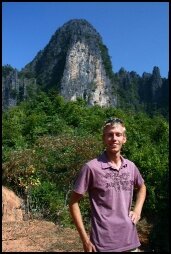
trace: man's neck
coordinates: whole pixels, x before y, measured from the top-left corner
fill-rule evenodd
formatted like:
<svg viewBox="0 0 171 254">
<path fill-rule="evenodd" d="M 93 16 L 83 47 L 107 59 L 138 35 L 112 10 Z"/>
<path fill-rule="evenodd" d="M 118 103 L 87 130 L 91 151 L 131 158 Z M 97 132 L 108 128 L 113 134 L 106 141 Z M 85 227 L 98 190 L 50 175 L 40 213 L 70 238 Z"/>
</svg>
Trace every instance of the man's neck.
<svg viewBox="0 0 171 254">
<path fill-rule="evenodd" d="M 121 157 L 120 152 L 116 153 L 111 153 L 107 151 L 106 150 L 107 157 L 109 162 L 112 166 L 118 168 L 116 169 L 120 168 L 121 164 Z"/>
</svg>

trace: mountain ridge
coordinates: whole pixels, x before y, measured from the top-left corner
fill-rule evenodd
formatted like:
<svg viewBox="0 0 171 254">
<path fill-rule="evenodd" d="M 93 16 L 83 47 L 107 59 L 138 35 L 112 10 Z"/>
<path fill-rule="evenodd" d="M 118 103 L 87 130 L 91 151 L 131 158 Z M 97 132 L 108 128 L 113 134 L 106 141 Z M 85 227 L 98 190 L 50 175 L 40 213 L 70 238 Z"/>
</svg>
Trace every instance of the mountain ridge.
<svg viewBox="0 0 171 254">
<path fill-rule="evenodd" d="M 152 74 L 144 72 L 141 78 L 135 71 L 129 72 L 122 68 L 116 73 L 113 72 L 110 57 L 108 53 L 108 49 L 103 43 L 102 38 L 93 26 L 87 21 L 83 19 L 74 19 L 67 22 L 54 33 L 48 43 L 43 50 L 39 51 L 33 60 L 24 67 L 20 72 L 14 71 L 13 78 L 9 79 L 3 78 L 3 101 L 7 108 L 10 103 L 10 91 L 13 90 L 13 105 L 17 104 L 16 97 L 20 98 L 19 101 L 28 97 L 28 90 L 32 83 L 36 82 L 38 90 L 48 91 L 54 89 L 67 100 L 75 100 L 82 97 L 90 106 L 96 105 L 126 108 L 128 107 L 134 110 L 144 110 L 148 112 L 158 110 L 167 115 L 168 95 L 168 79 L 161 78 L 160 73 L 160 69 L 156 66 L 154 66 Z"/>
</svg>

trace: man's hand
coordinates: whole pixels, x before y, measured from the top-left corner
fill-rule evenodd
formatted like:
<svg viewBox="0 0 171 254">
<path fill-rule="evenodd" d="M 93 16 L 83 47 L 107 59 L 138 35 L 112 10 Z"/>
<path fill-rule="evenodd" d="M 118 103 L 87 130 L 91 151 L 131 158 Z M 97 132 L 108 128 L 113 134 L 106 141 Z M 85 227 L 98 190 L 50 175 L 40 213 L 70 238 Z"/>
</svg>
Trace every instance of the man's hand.
<svg viewBox="0 0 171 254">
<path fill-rule="evenodd" d="M 140 220 L 141 214 L 142 209 L 144 201 L 145 201 L 146 193 L 146 187 L 144 183 L 138 188 L 139 189 L 135 192 L 137 192 L 135 205 L 133 211 L 131 211 L 129 212 L 129 216 L 134 224 L 135 224 Z"/>
<path fill-rule="evenodd" d="M 94 245 L 92 244 L 90 240 L 88 241 L 83 243 L 84 252 L 96 252 L 96 249 Z"/>
<path fill-rule="evenodd" d="M 136 224 L 140 219 L 140 215 L 134 211 L 130 211 L 129 214 L 129 216 L 134 224 Z"/>
</svg>

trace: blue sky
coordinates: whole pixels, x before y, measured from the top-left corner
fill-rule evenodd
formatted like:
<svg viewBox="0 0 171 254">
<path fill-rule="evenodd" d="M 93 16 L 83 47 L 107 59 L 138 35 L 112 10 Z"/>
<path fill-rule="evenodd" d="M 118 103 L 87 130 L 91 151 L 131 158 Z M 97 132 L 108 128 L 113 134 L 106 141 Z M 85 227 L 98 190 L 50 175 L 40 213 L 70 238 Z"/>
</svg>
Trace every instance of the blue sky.
<svg viewBox="0 0 171 254">
<path fill-rule="evenodd" d="M 134 71 L 141 76 L 145 72 L 152 73 L 153 67 L 158 65 L 162 77 L 167 77 L 169 69 L 169 2 L 77 2 L 2 2 L 2 65 L 10 64 L 11 66 L 20 70 L 35 57 L 39 50 L 42 50 L 48 43 L 55 31 L 65 23 L 72 19 L 85 19 L 92 24 L 102 37 L 104 43 L 108 49 L 112 61 L 113 71 L 117 73 L 122 66 L 127 71 Z"/>
</svg>

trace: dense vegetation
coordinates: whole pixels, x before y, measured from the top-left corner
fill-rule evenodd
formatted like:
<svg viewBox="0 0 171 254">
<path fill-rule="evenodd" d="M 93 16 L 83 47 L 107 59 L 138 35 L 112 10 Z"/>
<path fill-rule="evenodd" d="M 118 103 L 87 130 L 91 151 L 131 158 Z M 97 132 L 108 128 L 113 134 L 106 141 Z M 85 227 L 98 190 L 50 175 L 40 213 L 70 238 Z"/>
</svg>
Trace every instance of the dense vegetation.
<svg viewBox="0 0 171 254">
<path fill-rule="evenodd" d="M 2 119 L 3 129 L 2 127 L 3 171 L 3 184 L 11 188 L 26 201 L 26 209 L 34 214 L 40 214 L 47 218 L 66 226 L 72 226 L 73 225 L 68 212 L 68 202 L 70 193 L 76 176 L 82 165 L 88 160 L 93 158 L 100 153 L 103 149 L 101 138 L 101 134 L 103 122 L 108 118 L 112 116 L 118 117 L 123 119 L 127 127 L 127 134 L 128 140 L 126 144 L 123 148 L 123 155 L 129 159 L 134 161 L 139 168 L 145 180 L 147 187 L 147 198 L 144 207 L 142 216 L 145 216 L 154 226 L 152 230 L 150 239 L 152 248 L 157 252 L 164 251 L 169 251 L 168 228 L 168 220 L 169 216 L 168 212 L 169 204 L 168 183 L 169 179 L 168 158 L 168 133 L 169 129 L 168 122 L 160 115 L 153 116 L 151 118 L 144 113 L 132 113 L 131 111 L 112 108 L 100 108 L 99 106 L 87 107 L 85 102 L 80 99 L 74 102 L 65 102 L 63 98 L 54 92 L 44 93 L 42 92 L 31 99 L 24 101 L 19 105 L 10 109 L 3 113 Z M 89 209 L 87 195 L 81 203 L 81 207 L 87 227 L 89 224 Z"/>
</svg>

